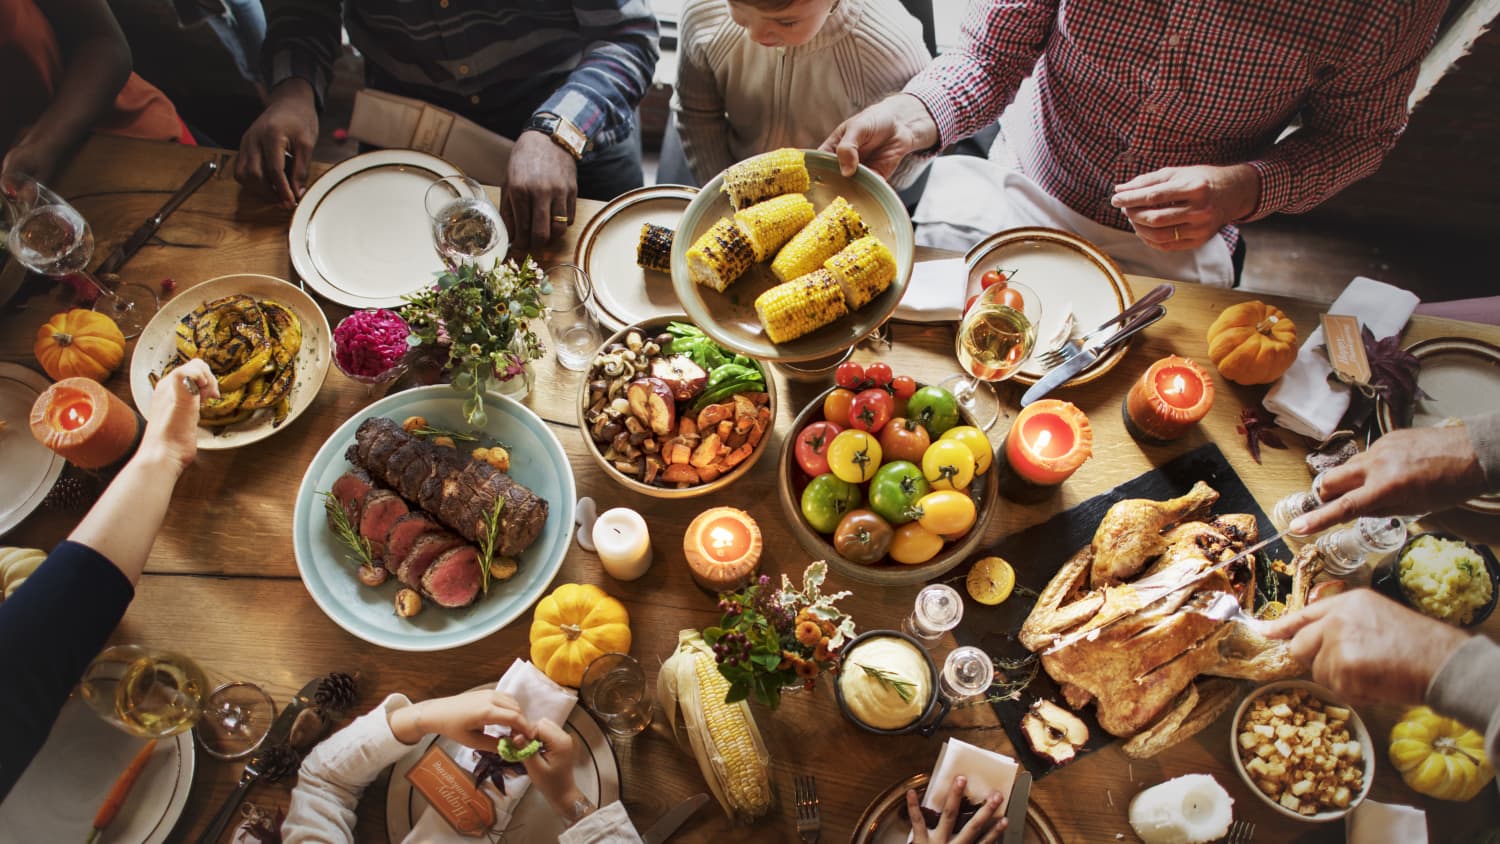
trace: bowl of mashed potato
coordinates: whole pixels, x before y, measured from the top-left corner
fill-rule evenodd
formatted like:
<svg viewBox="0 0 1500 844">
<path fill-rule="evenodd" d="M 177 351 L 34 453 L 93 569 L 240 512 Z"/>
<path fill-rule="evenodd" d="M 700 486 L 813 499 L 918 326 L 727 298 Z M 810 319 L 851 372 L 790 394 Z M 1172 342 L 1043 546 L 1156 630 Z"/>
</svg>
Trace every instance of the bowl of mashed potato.
<svg viewBox="0 0 1500 844">
<path fill-rule="evenodd" d="M 1485 546 L 1468 543 L 1452 535 L 1428 532 L 1411 537 L 1393 561 L 1376 574 L 1375 585 L 1381 591 L 1426 615 L 1445 622 L 1466 627 L 1479 624 L 1489 616 L 1495 607 L 1500 576 L 1500 567 L 1493 553 Z"/>
<path fill-rule="evenodd" d="M 865 632 L 849 643 L 842 656 L 835 691 L 841 710 L 855 724 L 873 734 L 895 735 L 917 732 L 931 736 L 951 708 L 937 690 L 937 668 L 930 655 L 914 638 L 900 631 L 882 629 Z"/>
</svg>

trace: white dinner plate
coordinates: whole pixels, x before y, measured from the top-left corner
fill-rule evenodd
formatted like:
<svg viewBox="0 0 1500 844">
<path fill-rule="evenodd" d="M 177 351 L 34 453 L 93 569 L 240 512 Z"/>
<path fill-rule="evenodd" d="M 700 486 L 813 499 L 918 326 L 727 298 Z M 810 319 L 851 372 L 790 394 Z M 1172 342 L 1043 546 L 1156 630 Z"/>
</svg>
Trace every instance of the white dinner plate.
<svg viewBox="0 0 1500 844">
<path fill-rule="evenodd" d="M 574 769 L 575 780 L 583 794 L 596 806 L 603 806 L 620 799 L 620 782 L 618 765 L 611 746 L 599 726 L 582 706 L 575 706 L 565 726 L 573 738 L 578 751 Z M 388 841 L 398 844 L 404 840 L 423 813 L 429 810 L 429 803 L 411 784 L 406 775 L 436 741 L 455 759 L 468 749 L 448 738 L 430 737 L 396 762 L 391 771 L 386 799 Z M 567 827 L 536 788 L 529 788 L 518 804 L 506 829 L 490 831 L 501 835 L 499 840 L 510 840 L 509 835 L 514 834 L 517 840 L 531 842 L 555 841 Z"/>
<path fill-rule="evenodd" d="M 4 534 L 23 520 L 40 505 L 60 474 L 66 461 L 36 440 L 31 434 L 29 424 L 30 413 L 37 398 L 51 384 L 46 377 L 28 368 L 12 363 L 0 362 L 0 417 L 6 424 L 0 432 L 0 534 Z"/>
<path fill-rule="evenodd" d="M 637 264 L 637 250 L 642 224 L 650 223 L 677 230 L 683 213 L 698 189 L 679 185 L 655 185 L 628 191 L 611 201 L 589 221 L 579 236 L 574 261 L 592 280 L 601 320 L 613 331 L 661 316 L 682 313 L 682 308 L 669 273 L 644 269 Z"/>
<path fill-rule="evenodd" d="M 66 702 L 47 740 L 0 807 L 0 844 L 35 844 L 39 842 L 82 842 L 88 836 L 95 814 L 116 781 L 147 740 L 130 735 L 102 720 L 76 694 Z M 117 815 L 101 837 L 100 844 L 158 844 L 166 840 L 183 811 L 189 795 L 196 763 L 191 730 L 160 741 Z"/>
<path fill-rule="evenodd" d="M 434 246 L 424 200 L 427 188 L 439 178 L 462 174 L 457 167 L 437 157 L 413 150 L 380 150 L 352 157 L 332 167 L 310 186 L 298 204 L 288 233 L 292 263 L 300 277 L 320 295 L 351 308 L 390 308 L 402 304 L 402 296 L 430 283 L 443 266 Z"/>
<path fill-rule="evenodd" d="M 1073 314 L 1079 335 L 1092 330 L 1134 302 L 1134 296 L 1119 268 L 1107 254 L 1083 238 L 1058 230 L 1037 227 L 1011 229 L 992 235 L 970 249 L 965 258 L 969 271 L 968 295 L 979 293 L 981 277 L 986 271 L 997 268 L 1015 273 L 1014 280 L 1036 292 L 1042 300 L 1042 320 L 1037 332 L 1037 352 L 1043 351 L 1047 342 L 1058 336 L 1069 313 Z M 1128 344 L 1121 344 L 1090 367 L 1068 381 L 1068 386 L 1086 383 L 1106 373 L 1125 355 Z M 1046 372 L 1034 359 L 1017 370 L 1014 381 L 1031 385 Z"/>
</svg>

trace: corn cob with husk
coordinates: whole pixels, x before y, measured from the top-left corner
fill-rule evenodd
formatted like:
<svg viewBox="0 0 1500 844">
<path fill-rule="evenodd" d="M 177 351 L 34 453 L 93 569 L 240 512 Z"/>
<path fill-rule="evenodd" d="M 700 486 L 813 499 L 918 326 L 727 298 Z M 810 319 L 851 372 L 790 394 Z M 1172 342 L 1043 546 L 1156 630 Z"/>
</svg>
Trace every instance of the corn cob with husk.
<svg viewBox="0 0 1500 844">
<path fill-rule="evenodd" d="M 864 236 L 868 231 L 856 210 L 842 197 L 837 197 L 820 212 L 779 251 L 771 265 L 772 271 L 781 282 L 789 281 L 823 267 L 825 262 L 855 240 Z"/>
<path fill-rule="evenodd" d="M 752 247 L 756 261 L 765 261 L 813 220 L 816 212 L 811 202 L 803 195 L 799 193 L 779 196 L 737 212 L 734 216 L 734 221 Z"/>
<path fill-rule="evenodd" d="M 690 277 L 695 282 L 721 292 L 742 275 L 754 261 L 754 251 L 741 230 L 733 221 L 727 218 L 722 218 L 692 244 L 685 255 Z"/>
<path fill-rule="evenodd" d="M 789 341 L 834 322 L 848 313 L 843 292 L 833 275 L 826 270 L 819 270 L 768 289 L 755 299 L 754 306 L 769 339 L 777 344 Z"/>
<path fill-rule="evenodd" d="M 874 236 L 865 236 L 854 241 L 837 254 L 827 260 L 824 266 L 832 275 L 842 289 L 848 308 L 854 310 L 862 307 L 885 290 L 895 278 L 897 271 L 894 257 L 886 246 Z"/>
<path fill-rule="evenodd" d="M 722 189 L 735 210 L 741 210 L 774 197 L 789 193 L 802 193 L 809 189 L 811 181 L 806 165 L 804 153 L 798 149 L 782 148 L 748 158 L 727 168 L 723 174 Z"/>
<path fill-rule="evenodd" d="M 643 223 L 638 244 L 637 263 L 640 268 L 670 273 L 670 263 L 674 234 L 672 229 L 650 223 Z"/>
<path fill-rule="evenodd" d="M 694 755 L 712 793 L 732 819 L 748 822 L 769 812 L 772 799 L 769 756 L 747 701 L 725 703 L 729 684 L 719 671 L 712 651 L 696 630 L 681 630 L 677 651 L 660 666 L 657 696 L 676 735 L 686 732 Z M 684 728 L 679 731 L 676 714 L 680 705 Z"/>
</svg>

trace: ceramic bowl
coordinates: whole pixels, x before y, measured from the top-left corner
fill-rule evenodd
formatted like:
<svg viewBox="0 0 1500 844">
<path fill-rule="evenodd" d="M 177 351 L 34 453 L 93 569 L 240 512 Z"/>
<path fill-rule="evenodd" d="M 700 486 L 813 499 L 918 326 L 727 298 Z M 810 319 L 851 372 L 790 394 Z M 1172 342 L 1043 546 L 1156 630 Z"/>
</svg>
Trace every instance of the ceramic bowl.
<svg viewBox="0 0 1500 844">
<path fill-rule="evenodd" d="M 1370 735 L 1358 713 L 1326 688 L 1308 681 L 1290 680 L 1270 683 L 1253 691 L 1240 703 L 1235 712 L 1229 737 L 1230 753 L 1235 769 L 1250 791 L 1259 799 L 1281 815 L 1298 820 L 1320 823 L 1338 820 L 1353 811 L 1367 797 L 1375 776 L 1375 748 Z M 1361 786 L 1346 808 L 1322 811 L 1312 815 L 1305 815 L 1287 808 L 1263 792 L 1256 784 L 1241 758 L 1238 737 L 1245 716 L 1254 701 L 1269 694 L 1304 690 L 1325 703 L 1348 708 L 1351 714 L 1348 724 L 1351 734 L 1361 744 L 1364 764 L 1364 774 Z"/>
<path fill-rule="evenodd" d="M 886 729 L 870 726 L 852 713 L 844 699 L 842 688 L 835 676 L 833 685 L 839 708 L 847 719 L 865 731 L 880 735 L 900 735 L 918 733 L 925 737 L 931 737 L 946 718 L 952 706 L 939 690 L 939 670 L 930 652 L 915 638 L 902 631 L 891 629 L 876 629 L 860 634 L 844 646 L 842 653 L 851 656 L 863 642 L 880 638 L 896 638 L 904 640 L 912 645 L 923 655 L 929 674 L 929 699 L 920 716 L 905 727 L 893 729 Z"/>
<path fill-rule="evenodd" d="M 1407 594 L 1400 582 L 1399 571 L 1399 562 L 1406 554 L 1415 541 L 1423 537 L 1433 537 L 1462 543 L 1477 553 L 1483 561 L 1491 586 L 1491 595 L 1489 601 L 1477 610 L 1469 623 L 1457 626 L 1468 628 L 1477 627 L 1492 614 L 1500 597 L 1500 563 L 1493 552 L 1485 545 L 1468 542 L 1452 534 L 1439 532 L 1423 532 L 1411 536 L 1397 554 L 1393 555 L 1376 569 L 1372 576 L 1372 587 L 1398 602 L 1419 612 L 1424 612 Z"/>
</svg>

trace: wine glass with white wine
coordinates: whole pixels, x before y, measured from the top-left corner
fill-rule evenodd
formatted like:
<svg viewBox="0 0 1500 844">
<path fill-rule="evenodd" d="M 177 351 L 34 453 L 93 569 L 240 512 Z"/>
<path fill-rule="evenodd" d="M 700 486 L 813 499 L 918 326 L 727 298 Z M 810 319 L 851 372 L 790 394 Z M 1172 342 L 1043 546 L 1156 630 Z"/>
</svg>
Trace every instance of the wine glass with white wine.
<svg viewBox="0 0 1500 844">
<path fill-rule="evenodd" d="M 178 653 L 135 645 L 119 645 L 106 648 L 91 662 L 80 684 L 81 697 L 105 720 L 128 733 L 145 738 L 164 738 L 196 727 L 199 741 L 208 753 L 220 759 L 237 759 L 255 751 L 267 733 L 276 711 L 273 700 L 257 686 L 243 682 L 225 683 L 211 689 L 208 677 L 195 661 Z"/>
<path fill-rule="evenodd" d="M 434 181 L 424 194 L 424 206 L 430 222 L 435 246 L 442 257 L 450 264 L 476 263 L 481 259 L 502 257 L 509 247 L 508 234 L 495 204 L 491 202 L 483 187 L 473 179 L 462 176 L 449 176 Z"/>
<path fill-rule="evenodd" d="M 991 383 L 1009 379 L 1026 363 L 1034 348 L 1037 329 L 1042 317 L 1040 298 L 1032 289 L 1010 281 L 1003 285 L 995 285 L 983 291 L 965 314 L 956 333 L 956 350 L 958 361 L 967 374 L 947 379 L 940 384 L 952 392 L 958 404 L 978 428 L 988 430 L 999 418 L 999 400 Z"/>
</svg>

